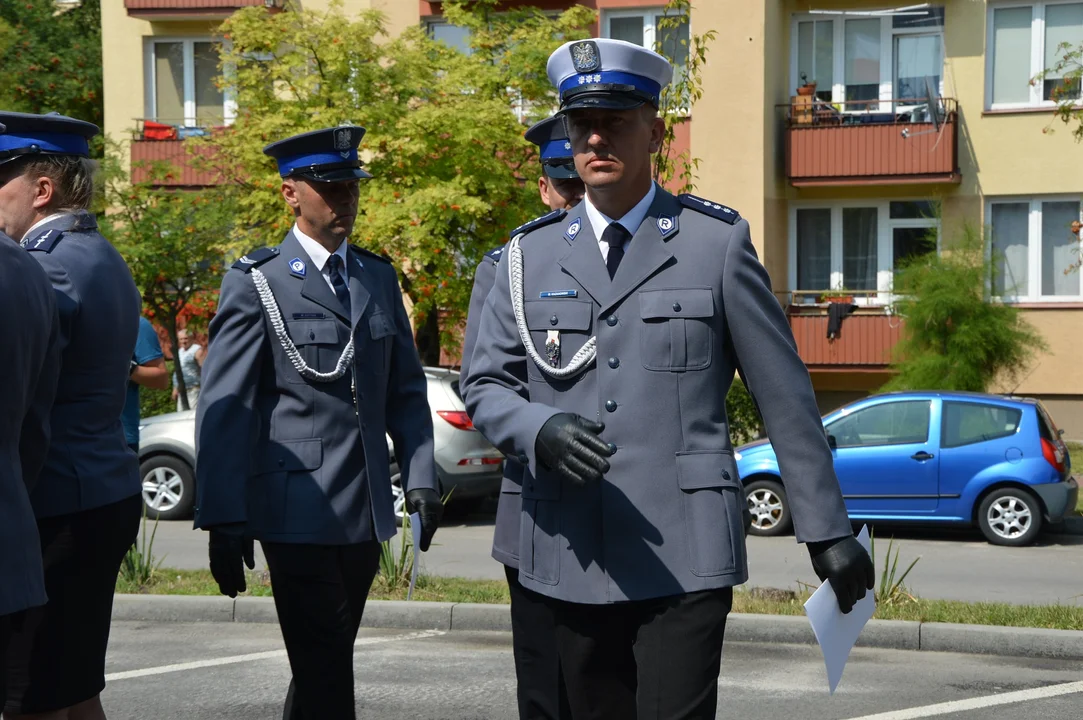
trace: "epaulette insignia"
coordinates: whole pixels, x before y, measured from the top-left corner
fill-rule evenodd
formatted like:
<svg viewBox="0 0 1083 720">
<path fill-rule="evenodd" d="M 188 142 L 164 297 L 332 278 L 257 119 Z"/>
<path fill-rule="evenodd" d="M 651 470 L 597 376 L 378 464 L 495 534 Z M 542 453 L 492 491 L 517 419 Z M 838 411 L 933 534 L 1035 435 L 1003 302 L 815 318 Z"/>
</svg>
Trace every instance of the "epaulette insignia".
<svg viewBox="0 0 1083 720">
<path fill-rule="evenodd" d="M 512 237 L 527 233 L 533 230 L 561 219 L 567 212 L 563 209 L 557 209 L 545 215 L 530 221 L 514 229 L 511 233 Z"/>
<path fill-rule="evenodd" d="M 58 243 L 65 235 L 64 231 L 53 229 L 45 231 L 33 238 L 26 238 L 20 243 L 27 251 L 37 251 L 50 253 Z"/>
<path fill-rule="evenodd" d="M 493 264 L 498 264 L 502 256 L 504 248 L 502 246 L 493 249 L 485 254 L 485 256 L 492 260 Z"/>
<path fill-rule="evenodd" d="M 265 248 L 258 249 L 239 258 L 232 266 L 232 268 L 241 270 L 246 273 L 256 267 L 277 256 L 280 252 L 278 248 Z"/>
<path fill-rule="evenodd" d="M 388 264 L 393 264 L 390 258 L 386 256 L 378 254 L 366 249 L 357 246 L 351 245 L 350 248 L 368 257 L 384 262 Z"/>
<path fill-rule="evenodd" d="M 735 210 L 726 206 L 686 193 L 678 195 L 679 202 L 684 206 L 698 211 L 721 220 L 731 225 L 736 223 L 740 218 L 739 213 Z"/>
</svg>

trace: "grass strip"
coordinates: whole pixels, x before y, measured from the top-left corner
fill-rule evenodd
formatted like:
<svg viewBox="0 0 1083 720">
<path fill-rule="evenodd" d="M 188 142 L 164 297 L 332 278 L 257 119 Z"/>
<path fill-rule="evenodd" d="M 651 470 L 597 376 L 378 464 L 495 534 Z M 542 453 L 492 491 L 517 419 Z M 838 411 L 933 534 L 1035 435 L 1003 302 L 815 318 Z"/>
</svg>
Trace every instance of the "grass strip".
<svg viewBox="0 0 1083 720">
<path fill-rule="evenodd" d="M 1083 606 L 1061 605 L 1026 606 L 1003 603 L 973 603 L 945 600 L 932 600 L 902 595 L 888 603 L 879 604 L 874 617 L 884 619 L 1075 630 L 1083 630 Z M 487 603 L 506 604 L 510 602 L 507 585 L 504 581 L 449 578 L 421 575 L 413 596 L 414 601 L 435 601 L 461 603 Z M 148 583 L 140 586 L 118 578 L 117 593 L 191 595 L 219 595 L 218 587 L 209 570 L 180 570 L 160 568 Z M 806 591 L 798 591 L 757 588 L 750 589 L 739 588 L 735 594 L 733 611 L 739 613 L 804 615 L 803 604 L 810 594 Z M 272 595 L 269 578 L 266 572 L 246 571 L 248 588 L 244 596 L 268 597 Z M 406 587 L 389 591 L 379 576 L 368 597 L 377 600 L 406 600 Z"/>
<path fill-rule="evenodd" d="M 1073 460 L 1073 465 L 1072 472 L 1078 476 L 1075 467 L 1083 467 L 1083 444 L 1080 443 L 1066 442 L 1070 455 Z M 1080 493 L 1076 507 L 1076 513 L 1083 517 L 1083 493 Z"/>
</svg>

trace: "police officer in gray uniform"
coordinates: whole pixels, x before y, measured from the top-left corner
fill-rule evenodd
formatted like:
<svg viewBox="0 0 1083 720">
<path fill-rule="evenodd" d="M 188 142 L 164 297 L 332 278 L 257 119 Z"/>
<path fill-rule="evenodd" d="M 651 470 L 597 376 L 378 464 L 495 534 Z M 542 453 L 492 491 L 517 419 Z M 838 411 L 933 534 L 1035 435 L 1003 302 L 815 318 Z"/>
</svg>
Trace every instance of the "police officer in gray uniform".
<svg viewBox="0 0 1083 720">
<path fill-rule="evenodd" d="M 502 254 L 496 284 L 486 300 L 464 394 L 475 425 L 505 453 L 522 456 L 528 468 L 523 480 L 519 570 L 524 587 L 550 597 L 556 618 L 558 647 L 575 719 L 654 717 L 670 720 L 714 717 L 724 628 L 735 586 L 748 580 L 743 515 L 745 500 L 728 433 L 725 400 L 738 360 L 776 446 L 793 508 L 797 540 L 807 545 L 816 572 L 833 585 L 844 613 L 873 586 L 872 562 L 852 533 L 808 375 L 767 275 L 752 246 L 749 224 L 729 207 L 689 195 L 674 197 L 651 181 L 651 154 L 660 149 L 665 124 L 657 116 L 658 99 L 673 70 L 663 57 L 629 42 L 597 39 L 565 43 L 551 55 L 547 71 L 559 94 L 586 198 L 575 210 L 550 213 L 513 238 Z"/>
<path fill-rule="evenodd" d="M 23 610 L 45 604 L 46 596 L 39 536 L 30 498 L 48 450 L 49 418 L 59 375 L 59 328 L 54 292 L 44 271 L 12 238 L 0 232 L 0 307 L 9 310 L 4 342 L 0 346 L 0 459 L 0 591 L 0 710 L 6 700 L 6 653 L 12 626 L 21 623 Z"/>
<path fill-rule="evenodd" d="M 56 712 L 82 717 L 104 717 L 98 696 L 105 685 L 104 668 L 115 583 L 121 561 L 136 537 L 143 503 L 136 456 L 126 444 L 121 422 L 141 306 L 140 294 L 122 257 L 98 231 L 95 217 L 87 211 L 92 199 L 94 165 L 89 159 L 89 139 L 100 131 L 93 124 L 54 114 L 0 113 L 7 132 L 0 134 L 0 230 L 16 238 L 44 270 L 54 288 L 57 307 L 61 373 L 50 417 L 51 439 L 43 470 L 31 496 L 43 553 L 47 604 L 27 611 L 21 630 L 14 633 L 8 655 L 8 694 L 4 717 Z"/>
<path fill-rule="evenodd" d="M 218 310 L 212 321 L 197 420 L 197 502 L 195 527 L 210 530 L 210 565 L 222 593 L 232 597 L 246 589 L 242 562 L 253 568 L 252 539 L 260 539 L 269 567 L 276 608 L 293 673 L 284 718 L 354 718 L 353 648 L 369 589 L 378 569 L 380 543 L 396 534 L 386 436 L 391 434 L 409 504 L 421 514 L 421 551 L 427 550 L 443 513 L 434 469 L 432 425 L 425 378 L 402 299 L 396 271 L 384 258 L 348 244 L 358 209 L 359 179 L 371 177 L 359 164 L 357 150 L 365 128 L 342 126 L 302 134 L 268 145 L 263 151 L 277 161 L 284 196 L 297 221 L 280 246 L 258 249 L 236 261 L 223 279 Z"/>
<path fill-rule="evenodd" d="M 504 565 L 510 593 L 514 659 L 516 667 L 518 708 L 521 720 L 571 718 L 557 653 L 553 617 L 543 595 L 524 589 L 518 578 L 519 533 L 523 468 L 513 456 L 505 459 L 504 475 L 497 507 L 492 556 Z M 552 210 L 572 208 L 581 201 L 584 189 L 575 169 L 570 142 L 565 134 L 563 118 L 551 117 L 534 124 L 525 134 L 525 138 L 538 146 L 542 169 L 538 182 L 539 194 L 543 203 Z M 466 377 L 469 370 L 469 360 L 476 342 L 479 322 L 485 300 L 494 283 L 502 251 L 502 247 L 489 251 L 476 268 L 464 340 L 460 377 Z M 522 231 L 523 226 L 512 232 L 513 236 Z"/>
</svg>

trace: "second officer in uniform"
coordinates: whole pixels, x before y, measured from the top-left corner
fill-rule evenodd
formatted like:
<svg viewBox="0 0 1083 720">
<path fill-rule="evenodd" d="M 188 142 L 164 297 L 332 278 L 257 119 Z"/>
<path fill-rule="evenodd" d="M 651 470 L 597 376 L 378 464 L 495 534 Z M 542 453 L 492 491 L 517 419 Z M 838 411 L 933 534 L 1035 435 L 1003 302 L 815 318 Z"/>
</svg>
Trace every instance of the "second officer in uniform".
<svg viewBox="0 0 1083 720">
<path fill-rule="evenodd" d="M 218 312 L 212 321 L 197 418 L 197 491 L 196 526 L 210 531 L 210 567 L 223 593 L 232 596 L 246 589 L 242 561 L 252 568 L 252 538 L 260 540 L 269 567 L 275 603 L 293 675 L 283 716 L 288 720 L 354 718 L 353 648 L 368 592 L 378 568 L 380 543 L 396 534 L 386 436 L 391 434 L 408 502 L 421 513 L 421 550 L 426 551 L 443 513 L 434 470 L 432 427 L 426 380 L 413 339 L 394 268 L 382 257 L 348 244 L 358 211 L 359 179 L 372 177 L 362 169 L 356 152 L 365 129 L 355 126 L 342 126 L 306 133 L 271 144 L 264 151 L 278 163 L 283 198 L 295 215 L 295 225 L 280 245 L 253 251 L 236 262 L 223 279 Z"/>
</svg>

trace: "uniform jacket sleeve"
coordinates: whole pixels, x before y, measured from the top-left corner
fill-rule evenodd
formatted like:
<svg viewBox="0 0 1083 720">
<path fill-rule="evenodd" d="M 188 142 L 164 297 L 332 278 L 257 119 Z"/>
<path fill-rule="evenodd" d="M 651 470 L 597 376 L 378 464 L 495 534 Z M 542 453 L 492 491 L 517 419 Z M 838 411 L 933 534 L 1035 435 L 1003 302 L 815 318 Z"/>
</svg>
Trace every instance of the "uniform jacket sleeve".
<svg viewBox="0 0 1083 720">
<path fill-rule="evenodd" d="M 60 370 L 60 330 L 55 304 L 50 302 L 49 309 L 52 313 L 50 337 L 48 347 L 34 387 L 30 394 L 30 403 L 21 428 L 19 453 L 23 478 L 29 495 L 33 490 L 47 457 L 50 439 L 50 416 L 57 389 Z"/>
<path fill-rule="evenodd" d="M 389 282 L 392 288 L 396 331 L 391 359 L 387 403 L 385 412 L 388 431 L 393 443 L 403 479 L 403 487 L 406 492 L 416 489 L 427 488 L 438 490 L 435 468 L 433 430 L 431 411 L 428 401 L 427 381 L 416 347 L 396 275 L 392 271 Z"/>
<path fill-rule="evenodd" d="M 495 283 L 484 303 L 478 323 L 477 337 L 469 362 L 469 371 L 463 384 L 465 404 L 474 424 L 492 444 L 507 455 L 517 456 L 536 475 L 538 470 L 534 443 L 542 426 L 552 417 L 562 411 L 551 406 L 530 401 L 527 374 L 528 357 L 519 335 L 510 300 L 510 280 L 502 263 L 497 269 Z"/>
<path fill-rule="evenodd" d="M 262 307 L 251 277 L 243 272 L 230 270 L 222 281 L 219 307 L 209 326 L 209 349 L 203 366 L 202 387 L 197 409 L 196 432 L 197 453 L 196 474 L 197 501 L 195 527 L 206 528 L 216 525 L 246 521 L 246 487 L 251 468 L 250 463 L 255 450 L 259 419 L 255 403 L 265 349 L 265 330 Z"/>
<path fill-rule="evenodd" d="M 471 355 L 476 344 L 480 321 L 486 299 L 494 284 L 498 266 L 486 257 L 478 265 L 475 271 L 473 287 L 469 303 L 467 322 L 465 330 L 460 371 L 461 378 L 465 378 L 469 371 Z"/>
<path fill-rule="evenodd" d="M 785 314 L 773 293 L 767 271 L 759 261 L 750 237 L 748 222 L 742 220 L 734 227 L 726 253 L 722 288 L 725 317 L 737 359 L 750 392 L 754 396 L 777 456 L 781 474 L 791 506 L 797 540 L 802 543 L 833 539 L 853 534 L 848 518 L 807 369 L 800 357 Z"/>
<path fill-rule="evenodd" d="M 58 259 L 50 253 L 40 252 L 33 252 L 29 254 L 37 260 L 45 271 L 54 289 L 57 307 L 59 332 L 58 339 L 60 354 L 64 352 L 70 342 L 73 328 L 80 311 L 81 301 L 80 296 L 74 282 Z"/>
</svg>

